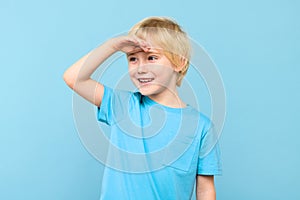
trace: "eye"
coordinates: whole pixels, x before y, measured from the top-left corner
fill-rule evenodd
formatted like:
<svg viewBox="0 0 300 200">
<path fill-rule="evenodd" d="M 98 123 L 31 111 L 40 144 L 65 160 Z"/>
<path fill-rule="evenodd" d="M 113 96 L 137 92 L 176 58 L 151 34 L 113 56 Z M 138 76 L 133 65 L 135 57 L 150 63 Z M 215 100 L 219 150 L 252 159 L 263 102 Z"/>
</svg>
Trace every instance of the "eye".
<svg viewBox="0 0 300 200">
<path fill-rule="evenodd" d="M 153 55 L 152 55 L 148 57 L 148 60 L 153 61 L 158 59 L 158 57 Z"/>
<path fill-rule="evenodd" d="M 135 57 L 130 57 L 128 58 L 129 62 L 136 62 L 137 60 L 137 58 Z"/>
</svg>

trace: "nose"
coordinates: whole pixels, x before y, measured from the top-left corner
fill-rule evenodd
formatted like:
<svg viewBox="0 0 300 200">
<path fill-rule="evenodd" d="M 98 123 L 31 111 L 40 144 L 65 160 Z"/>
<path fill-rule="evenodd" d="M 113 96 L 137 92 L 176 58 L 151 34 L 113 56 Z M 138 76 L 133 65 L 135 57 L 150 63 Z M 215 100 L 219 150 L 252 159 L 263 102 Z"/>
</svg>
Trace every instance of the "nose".
<svg viewBox="0 0 300 200">
<path fill-rule="evenodd" d="M 141 74 L 147 73 L 147 68 L 145 64 L 145 63 L 140 62 L 138 67 L 137 70 L 138 73 Z"/>
</svg>

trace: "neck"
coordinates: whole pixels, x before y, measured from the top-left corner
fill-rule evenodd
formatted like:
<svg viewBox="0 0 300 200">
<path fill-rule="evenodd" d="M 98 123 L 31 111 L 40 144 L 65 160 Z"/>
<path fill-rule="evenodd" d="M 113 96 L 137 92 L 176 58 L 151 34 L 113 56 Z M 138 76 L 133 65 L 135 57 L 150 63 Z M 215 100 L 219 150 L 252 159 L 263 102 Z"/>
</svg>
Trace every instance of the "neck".
<svg viewBox="0 0 300 200">
<path fill-rule="evenodd" d="M 181 99 L 178 94 L 177 90 L 176 89 L 173 91 L 166 91 L 163 93 L 155 94 L 147 96 L 152 100 L 160 104 L 168 107 L 177 108 L 182 108 L 186 107 L 186 105 Z"/>
</svg>

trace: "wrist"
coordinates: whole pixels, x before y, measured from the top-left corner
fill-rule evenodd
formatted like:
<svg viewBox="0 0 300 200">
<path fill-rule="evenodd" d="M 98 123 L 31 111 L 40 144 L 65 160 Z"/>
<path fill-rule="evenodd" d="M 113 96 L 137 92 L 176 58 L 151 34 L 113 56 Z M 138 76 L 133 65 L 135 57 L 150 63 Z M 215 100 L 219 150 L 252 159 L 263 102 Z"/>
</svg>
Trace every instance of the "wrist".
<svg viewBox="0 0 300 200">
<path fill-rule="evenodd" d="M 118 43 L 117 38 L 112 38 L 108 40 L 107 39 L 106 43 L 108 50 L 114 53 L 115 52 L 119 51 L 119 49 L 117 45 Z"/>
</svg>

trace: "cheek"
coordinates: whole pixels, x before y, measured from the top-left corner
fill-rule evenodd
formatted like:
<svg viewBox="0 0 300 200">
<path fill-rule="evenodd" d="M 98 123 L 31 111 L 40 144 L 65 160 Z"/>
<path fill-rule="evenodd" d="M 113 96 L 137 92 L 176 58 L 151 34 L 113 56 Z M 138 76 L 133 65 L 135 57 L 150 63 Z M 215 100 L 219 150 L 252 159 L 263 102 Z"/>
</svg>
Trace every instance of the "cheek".
<svg viewBox="0 0 300 200">
<path fill-rule="evenodd" d="M 134 68 L 130 66 L 128 66 L 128 73 L 130 77 L 134 76 L 135 72 L 135 68 Z"/>
<path fill-rule="evenodd" d="M 172 75 L 173 77 L 174 71 L 171 67 L 167 66 L 163 66 L 155 70 L 155 72 L 159 77 L 164 78 L 170 78 Z"/>
</svg>

